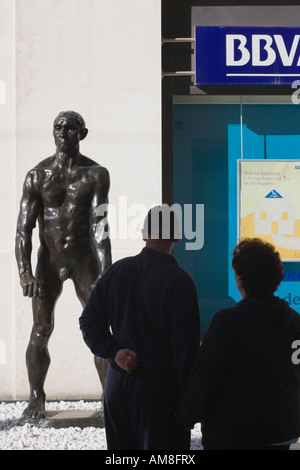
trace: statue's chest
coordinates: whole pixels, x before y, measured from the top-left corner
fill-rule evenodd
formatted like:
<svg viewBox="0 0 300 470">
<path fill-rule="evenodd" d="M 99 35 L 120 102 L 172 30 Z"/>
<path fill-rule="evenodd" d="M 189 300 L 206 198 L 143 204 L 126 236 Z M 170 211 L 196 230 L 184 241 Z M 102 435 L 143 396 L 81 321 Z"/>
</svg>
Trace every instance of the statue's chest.
<svg viewBox="0 0 300 470">
<path fill-rule="evenodd" d="M 57 207 L 66 204 L 80 204 L 88 199 L 90 199 L 92 191 L 92 183 L 86 175 L 71 174 L 65 175 L 58 175 L 52 174 L 47 177 L 45 181 L 41 192 L 43 201 L 45 206 Z"/>
</svg>

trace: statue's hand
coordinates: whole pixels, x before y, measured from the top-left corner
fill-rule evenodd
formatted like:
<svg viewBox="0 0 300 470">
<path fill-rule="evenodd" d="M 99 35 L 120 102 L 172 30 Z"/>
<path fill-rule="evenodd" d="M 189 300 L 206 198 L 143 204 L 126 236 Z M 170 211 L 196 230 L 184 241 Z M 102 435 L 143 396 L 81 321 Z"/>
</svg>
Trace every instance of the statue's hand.
<svg viewBox="0 0 300 470">
<path fill-rule="evenodd" d="M 43 298 L 45 294 L 44 292 L 43 283 L 42 281 L 38 281 L 34 276 L 30 275 L 25 275 L 20 281 L 24 296 L 28 296 L 29 298 L 36 297 Z"/>
</svg>

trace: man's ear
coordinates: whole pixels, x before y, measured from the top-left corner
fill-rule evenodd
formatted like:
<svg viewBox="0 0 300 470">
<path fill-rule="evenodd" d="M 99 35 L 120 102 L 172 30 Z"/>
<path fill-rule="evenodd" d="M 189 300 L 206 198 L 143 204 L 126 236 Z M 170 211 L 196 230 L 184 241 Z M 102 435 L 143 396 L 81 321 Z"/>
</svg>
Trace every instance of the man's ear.
<svg viewBox="0 0 300 470">
<path fill-rule="evenodd" d="M 88 129 L 84 128 L 82 130 L 81 128 L 80 135 L 80 137 L 81 135 L 80 140 L 86 139 L 84 138 L 86 137 L 88 133 Z"/>
<path fill-rule="evenodd" d="M 143 242 L 144 241 L 150 240 L 148 239 L 150 238 L 149 233 L 148 235 L 144 229 L 141 230 Z"/>
</svg>

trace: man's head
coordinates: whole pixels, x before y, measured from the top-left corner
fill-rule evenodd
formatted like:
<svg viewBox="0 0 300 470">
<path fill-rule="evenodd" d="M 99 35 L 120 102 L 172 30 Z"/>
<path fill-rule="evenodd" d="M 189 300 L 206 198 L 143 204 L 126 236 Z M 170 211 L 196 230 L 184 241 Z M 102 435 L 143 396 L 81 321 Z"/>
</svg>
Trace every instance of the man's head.
<svg viewBox="0 0 300 470">
<path fill-rule="evenodd" d="M 165 204 L 160 206 L 156 206 L 150 209 L 145 219 L 142 231 L 144 241 L 150 246 L 154 245 L 158 246 L 171 246 L 179 240 L 181 234 L 180 233 L 179 221 L 176 213 L 167 205 Z"/>
<path fill-rule="evenodd" d="M 66 111 L 64 112 L 60 112 L 54 121 L 53 128 L 53 133 L 56 146 L 58 150 L 66 152 L 79 148 L 79 142 L 85 138 L 89 130 L 85 126 L 85 122 L 80 114 L 73 111 Z"/>
</svg>

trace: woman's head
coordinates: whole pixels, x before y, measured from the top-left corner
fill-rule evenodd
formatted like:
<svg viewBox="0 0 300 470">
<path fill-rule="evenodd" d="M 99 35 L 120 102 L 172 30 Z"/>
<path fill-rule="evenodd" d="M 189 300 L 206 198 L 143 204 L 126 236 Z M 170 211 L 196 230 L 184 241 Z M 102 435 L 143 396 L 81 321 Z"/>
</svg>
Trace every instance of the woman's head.
<svg viewBox="0 0 300 470">
<path fill-rule="evenodd" d="M 250 296 L 263 297 L 269 296 L 274 294 L 283 278 L 283 266 L 279 254 L 272 245 L 257 238 L 247 238 L 237 244 L 233 251 L 232 266 L 241 283 L 246 295 Z"/>
</svg>

